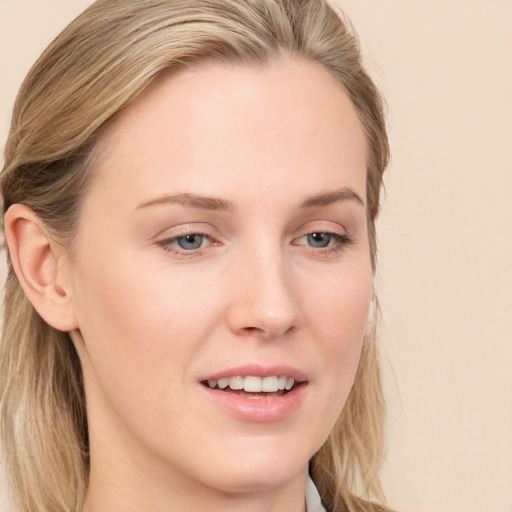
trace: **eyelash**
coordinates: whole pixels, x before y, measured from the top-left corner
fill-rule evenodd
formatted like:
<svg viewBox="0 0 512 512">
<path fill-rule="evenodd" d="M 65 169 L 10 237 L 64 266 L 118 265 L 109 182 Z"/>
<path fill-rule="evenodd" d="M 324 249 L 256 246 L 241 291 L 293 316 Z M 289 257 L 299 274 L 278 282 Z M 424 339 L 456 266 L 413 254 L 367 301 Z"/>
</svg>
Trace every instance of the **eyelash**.
<svg viewBox="0 0 512 512">
<path fill-rule="evenodd" d="M 164 250 L 179 256 L 191 257 L 203 254 L 203 244 L 204 240 L 211 242 L 207 245 L 220 245 L 219 242 L 214 241 L 213 236 L 208 233 L 191 231 L 161 240 L 156 243 L 164 249 Z M 345 248 L 353 243 L 353 239 L 346 234 L 317 230 L 305 234 L 293 240 L 293 242 L 315 235 L 325 235 L 330 237 L 327 247 L 315 247 L 308 244 L 310 250 L 316 255 L 330 255 L 337 254 Z M 203 239 L 200 248 L 187 250 L 177 246 L 177 241 L 189 236 L 197 236 Z M 294 242 L 293 245 L 303 245 Z M 335 241 L 334 245 L 330 242 Z"/>
<path fill-rule="evenodd" d="M 207 233 L 190 231 L 190 232 L 183 233 L 172 237 L 167 238 L 157 242 L 163 249 L 174 254 L 181 256 L 196 256 L 202 254 L 203 244 L 199 248 L 190 250 L 179 248 L 176 244 L 179 239 L 183 239 L 189 236 L 198 236 L 204 239 L 212 241 L 213 239 L 212 235 Z M 213 242 L 213 245 L 218 245 L 218 243 Z"/>
<path fill-rule="evenodd" d="M 301 236 L 297 240 L 303 239 L 315 235 L 325 235 L 330 237 L 329 244 L 325 247 L 318 247 L 316 248 L 310 245 L 308 246 L 315 254 L 319 254 L 325 256 L 332 255 L 336 254 L 340 252 L 345 248 L 353 243 L 353 239 L 347 235 L 338 233 L 318 230 L 317 231 L 313 231 Z M 333 246 L 330 242 L 334 240 L 335 244 Z"/>
</svg>

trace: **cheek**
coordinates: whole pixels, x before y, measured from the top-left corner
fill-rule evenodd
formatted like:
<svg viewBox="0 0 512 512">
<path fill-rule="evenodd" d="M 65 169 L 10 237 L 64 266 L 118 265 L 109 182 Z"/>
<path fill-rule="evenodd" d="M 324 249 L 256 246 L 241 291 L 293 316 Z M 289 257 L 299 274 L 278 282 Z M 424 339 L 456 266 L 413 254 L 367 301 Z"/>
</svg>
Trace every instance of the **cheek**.
<svg viewBox="0 0 512 512">
<path fill-rule="evenodd" d="M 120 437 L 123 447 L 127 443 L 151 448 L 153 453 L 173 457 L 174 449 L 168 443 L 168 438 L 187 439 L 186 432 L 194 427 L 194 416 L 190 410 L 190 383 L 195 360 L 207 344 L 215 315 L 213 292 L 205 286 L 199 290 L 186 279 L 181 280 L 174 274 L 171 284 L 166 272 L 156 272 L 153 267 L 119 261 L 110 269 L 106 266 L 84 285 L 80 300 L 83 334 L 87 347 L 82 363 L 88 401 L 88 414 L 91 430 L 98 431 L 110 426 Z M 176 425 L 175 417 L 183 418 L 184 426 Z"/>
<path fill-rule="evenodd" d="M 348 345 L 357 344 L 361 339 L 367 323 L 372 294 L 373 282 L 371 267 L 366 265 L 351 266 L 339 272 L 333 274 L 323 281 L 327 283 L 321 288 L 316 282 L 310 282 L 307 290 L 308 302 L 307 311 L 310 322 L 315 324 L 324 333 L 324 337 L 332 341 L 333 349 L 343 350 Z"/>
<path fill-rule="evenodd" d="M 89 368 L 89 375 L 93 375 L 102 390 L 113 402 L 119 399 L 119 394 L 130 396 L 130 400 L 146 400 L 146 410 L 164 399 L 179 386 L 184 377 L 184 372 L 198 347 L 205 340 L 201 330 L 203 324 L 197 323 L 198 311 L 205 310 L 197 297 L 205 297 L 195 289 L 193 295 L 189 286 L 175 278 L 170 282 L 166 281 L 165 272 L 158 272 L 153 268 L 146 272 L 140 262 L 118 259 L 114 264 L 106 259 L 82 266 L 76 273 L 80 275 L 91 276 L 78 288 L 76 308 L 80 327 L 87 348 L 84 372 Z"/>
<path fill-rule="evenodd" d="M 370 265 L 366 267 L 359 267 L 340 274 L 337 279 L 333 279 L 324 293 L 311 295 L 310 304 L 308 316 L 311 324 L 315 326 L 316 350 L 320 356 L 319 362 L 320 372 L 325 387 L 324 392 L 326 412 L 333 424 L 344 404 L 352 386 L 358 366 L 364 337 L 367 325 L 372 293 L 373 278 Z"/>
</svg>

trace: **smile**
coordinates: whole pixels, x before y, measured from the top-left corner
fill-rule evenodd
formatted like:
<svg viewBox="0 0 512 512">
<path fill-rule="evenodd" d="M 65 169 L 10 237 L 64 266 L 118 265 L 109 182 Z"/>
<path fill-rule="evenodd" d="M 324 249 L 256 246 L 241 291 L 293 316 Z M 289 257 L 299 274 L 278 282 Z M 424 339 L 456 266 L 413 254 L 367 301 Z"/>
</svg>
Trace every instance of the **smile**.
<svg viewBox="0 0 512 512">
<path fill-rule="evenodd" d="M 251 364 L 224 370 L 216 374 L 205 376 L 198 381 L 207 399 L 222 411 L 241 420 L 253 422 L 269 422 L 278 421 L 290 416 L 298 409 L 308 393 L 309 379 L 307 375 L 298 369 L 285 365 L 266 367 L 255 364 Z"/>
<path fill-rule="evenodd" d="M 237 376 L 220 378 L 219 380 L 212 379 L 202 382 L 211 389 L 215 389 L 239 392 L 251 394 L 248 397 L 254 394 L 261 394 L 267 397 L 269 393 L 276 393 L 280 396 L 286 392 L 292 390 L 295 384 L 295 379 L 286 375 L 261 377 L 250 375 L 245 376 Z"/>
</svg>

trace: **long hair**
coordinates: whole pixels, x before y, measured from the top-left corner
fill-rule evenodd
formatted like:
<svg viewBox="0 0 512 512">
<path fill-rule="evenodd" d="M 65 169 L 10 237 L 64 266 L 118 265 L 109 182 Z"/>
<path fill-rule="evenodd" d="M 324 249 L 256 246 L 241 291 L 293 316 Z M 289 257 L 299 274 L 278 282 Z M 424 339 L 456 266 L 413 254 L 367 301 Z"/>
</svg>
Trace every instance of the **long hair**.
<svg viewBox="0 0 512 512">
<path fill-rule="evenodd" d="M 376 263 L 375 220 L 378 214 L 380 189 L 389 154 L 382 99 L 362 64 L 359 44 L 347 21 L 322 0 L 98 0 L 70 24 L 44 52 L 27 76 L 16 99 L 0 182 L 4 213 L 13 203 L 25 203 L 41 218 L 51 236 L 65 245 L 73 241 L 82 198 L 87 191 L 95 145 L 107 123 L 161 76 L 202 61 L 232 62 L 244 64 L 265 63 L 286 55 L 320 64 L 331 74 L 350 97 L 365 131 L 367 146 L 367 213 L 371 258 L 374 271 Z M 0 353 L 1 428 L 4 456 L 17 508 L 24 512 L 80 512 L 87 487 L 89 463 L 87 424 L 81 367 L 68 333 L 57 331 L 42 320 L 25 296 L 10 263 L 4 303 L 5 318 Z M 383 499 L 378 473 L 383 457 L 384 400 L 382 395 L 376 340 L 376 317 L 367 328 L 359 367 L 349 398 L 327 441 L 311 461 L 310 472 L 329 511 L 342 512 L 384 510 L 362 498 Z"/>
</svg>

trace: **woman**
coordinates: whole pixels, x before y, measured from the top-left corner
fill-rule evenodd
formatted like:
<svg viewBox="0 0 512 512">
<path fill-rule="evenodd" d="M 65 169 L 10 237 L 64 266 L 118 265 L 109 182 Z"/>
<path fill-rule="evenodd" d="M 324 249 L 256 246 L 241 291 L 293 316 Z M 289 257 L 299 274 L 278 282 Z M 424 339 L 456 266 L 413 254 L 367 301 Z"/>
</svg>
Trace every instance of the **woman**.
<svg viewBox="0 0 512 512">
<path fill-rule="evenodd" d="M 6 463 L 20 512 L 164 510 L 310 511 L 385 511 L 359 496 L 383 499 L 377 474 L 382 458 L 383 404 L 375 338 L 376 301 L 372 285 L 376 259 L 375 222 L 388 149 L 381 98 L 363 68 L 356 38 L 325 2 L 317 0 L 201 0 L 99 0 L 69 25 L 42 55 L 25 80 L 16 103 L 1 182 L 10 265 L 5 301 L 5 321 L 2 345 L 2 433 Z"/>
</svg>

